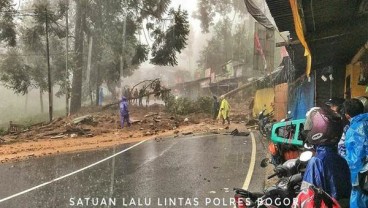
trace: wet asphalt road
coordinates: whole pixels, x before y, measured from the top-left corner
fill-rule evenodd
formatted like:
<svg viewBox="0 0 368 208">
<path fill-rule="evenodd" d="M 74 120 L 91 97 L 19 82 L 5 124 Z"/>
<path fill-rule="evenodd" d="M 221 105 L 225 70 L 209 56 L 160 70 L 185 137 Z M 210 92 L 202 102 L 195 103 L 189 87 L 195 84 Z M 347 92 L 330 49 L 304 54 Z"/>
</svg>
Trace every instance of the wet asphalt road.
<svg viewBox="0 0 368 208">
<path fill-rule="evenodd" d="M 130 147 L 135 144 L 128 144 L 109 149 L 87 152 L 52 156 L 15 163 L 0 165 L 0 200 L 10 196 L 14 197 L 0 203 L 0 207 L 8 208 L 45 207 L 108 207 L 104 204 L 109 204 L 113 207 L 231 207 L 233 193 L 232 187 L 242 187 L 250 165 L 252 146 L 251 137 L 236 137 L 221 135 L 211 135 L 207 136 L 192 136 L 172 139 L 150 140 L 142 143 L 114 157 L 89 168 L 68 176 L 67 174 L 71 173 Z M 257 141 L 257 157 L 252 179 L 249 188 L 260 192 L 263 186 L 264 177 L 264 170 L 259 168 L 259 164 L 264 155 L 263 146 Z M 66 177 L 48 184 L 40 185 L 62 176 Z M 14 195 L 31 188 L 35 189 L 23 194 Z"/>
</svg>

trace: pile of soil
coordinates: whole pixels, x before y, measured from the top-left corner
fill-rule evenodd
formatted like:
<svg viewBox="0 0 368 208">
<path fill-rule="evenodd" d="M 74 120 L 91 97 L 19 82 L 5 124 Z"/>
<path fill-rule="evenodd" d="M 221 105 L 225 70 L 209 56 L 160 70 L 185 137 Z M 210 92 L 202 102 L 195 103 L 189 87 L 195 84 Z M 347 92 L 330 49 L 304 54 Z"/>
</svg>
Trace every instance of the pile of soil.
<svg viewBox="0 0 368 208">
<path fill-rule="evenodd" d="M 99 148 L 107 148 L 118 144 L 137 142 L 148 139 L 158 139 L 169 136 L 177 137 L 181 135 L 188 135 L 208 132 L 217 134 L 223 131 L 230 131 L 235 128 L 245 127 L 247 111 L 242 104 L 232 104 L 231 121 L 231 126 L 223 126 L 220 121 L 212 120 L 212 115 L 204 114 L 194 114 L 185 116 L 173 115 L 166 113 L 163 105 L 155 104 L 147 107 L 141 107 L 130 104 L 130 118 L 133 123 L 131 127 L 127 127 L 121 128 L 120 121 L 119 110 L 117 106 L 113 106 L 105 109 L 96 107 L 83 108 L 78 114 L 67 117 L 58 118 L 49 123 L 41 123 L 30 127 L 24 130 L 17 130 L 1 137 L 0 147 L 0 163 L 20 160 L 48 155 L 68 152 L 83 151 Z"/>
</svg>

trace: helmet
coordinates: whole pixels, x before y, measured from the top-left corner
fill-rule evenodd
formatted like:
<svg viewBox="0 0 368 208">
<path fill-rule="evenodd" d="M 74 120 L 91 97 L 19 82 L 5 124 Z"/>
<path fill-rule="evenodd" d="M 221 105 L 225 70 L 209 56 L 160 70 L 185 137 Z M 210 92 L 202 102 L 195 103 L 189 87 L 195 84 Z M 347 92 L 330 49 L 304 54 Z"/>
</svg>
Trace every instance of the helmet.
<svg viewBox="0 0 368 208">
<path fill-rule="evenodd" d="M 334 97 L 330 99 L 326 102 L 324 103 L 329 106 L 335 105 L 333 106 L 342 106 L 345 100 L 344 98 L 343 98 Z"/>
<path fill-rule="evenodd" d="M 359 99 L 362 103 L 364 107 L 364 113 L 368 113 L 368 97 L 362 96 L 358 97 L 355 98 L 358 99 Z"/>
<path fill-rule="evenodd" d="M 336 112 L 342 115 L 344 115 L 343 111 L 342 113 L 343 104 L 345 100 L 344 98 L 342 98 L 334 97 L 330 99 L 326 102 L 324 103 L 332 109 L 332 108 L 332 107 L 336 106 L 335 109 L 333 109 Z"/>
<path fill-rule="evenodd" d="M 304 127 L 305 132 L 306 130 L 306 139 L 309 144 L 318 145 L 328 145 L 337 144 L 342 136 L 343 128 L 343 123 L 341 118 L 336 113 L 329 109 L 313 108 L 307 113 L 306 121 Z"/>
</svg>

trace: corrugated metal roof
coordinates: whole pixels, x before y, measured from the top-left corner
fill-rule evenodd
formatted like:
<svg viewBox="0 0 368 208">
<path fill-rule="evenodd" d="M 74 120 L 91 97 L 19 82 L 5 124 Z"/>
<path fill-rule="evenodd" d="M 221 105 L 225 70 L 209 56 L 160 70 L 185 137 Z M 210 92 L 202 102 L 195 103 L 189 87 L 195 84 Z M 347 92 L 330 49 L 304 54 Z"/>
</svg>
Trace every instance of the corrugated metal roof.
<svg viewBox="0 0 368 208">
<path fill-rule="evenodd" d="M 361 12 L 361 6 L 367 4 L 368 0 L 351 0 L 347 1 L 335 0 L 300 0 L 301 9 L 300 13 L 302 20 L 305 25 L 304 31 L 306 39 L 312 54 L 312 66 L 314 69 L 330 65 L 344 65 L 350 62 L 351 59 L 359 48 L 368 40 L 368 12 Z M 291 36 L 295 36 L 295 30 L 289 0 L 266 0 L 271 13 L 280 31 L 291 31 Z M 304 58 L 302 54 L 298 51 L 295 58 L 300 59 Z M 303 66 L 297 63 L 298 69 Z"/>
<path fill-rule="evenodd" d="M 293 17 L 291 11 L 289 0 L 266 0 L 267 3 L 270 11 L 280 32 L 287 31 L 293 31 L 294 29 Z"/>
</svg>

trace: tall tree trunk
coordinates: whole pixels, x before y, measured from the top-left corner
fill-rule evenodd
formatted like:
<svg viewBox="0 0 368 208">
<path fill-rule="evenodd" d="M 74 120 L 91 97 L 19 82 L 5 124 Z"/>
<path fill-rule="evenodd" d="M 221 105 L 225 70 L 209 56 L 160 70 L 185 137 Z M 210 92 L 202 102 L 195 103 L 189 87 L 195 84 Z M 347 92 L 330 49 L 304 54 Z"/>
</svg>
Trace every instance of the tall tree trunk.
<svg viewBox="0 0 368 208">
<path fill-rule="evenodd" d="M 76 66 L 74 70 L 73 71 L 73 76 L 71 96 L 71 104 L 70 109 L 71 113 L 75 113 L 81 108 L 82 92 L 82 84 L 83 62 L 83 50 L 84 36 L 83 29 L 85 26 L 86 13 L 85 9 L 86 1 L 84 0 L 75 0 L 76 4 L 76 11 L 75 38 L 75 48 L 74 48 L 76 55 Z"/>
<path fill-rule="evenodd" d="M 40 101 L 41 113 L 45 112 L 44 111 L 43 100 L 43 91 L 44 90 L 40 89 Z"/>
<path fill-rule="evenodd" d="M 90 36 L 89 38 L 89 42 L 88 46 L 89 46 L 88 52 L 87 67 L 86 80 L 87 78 L 87 85 L 90 98 L 91 106 L 93 105 L 93 95 L 91 85 L 91 78 L 90 80 L 91 74 L 91 62 L 92 54 L 93 40 L 93 36 Z"/>
<path fill-rule="evenodd" d="M 69 90 L 70 86 L 69 81 L 69 70 L 68 72 L 69 57 L 68 52 L 69 54 L 69 0 L 67 0 L 67 5 L 66 18 L 66 43 L 65 50 L 66 48 L 65 71 L 65 90 L 66 112 L 66 116 L 69 116 L 69 104 L 70 94 Z"/>
</svg>

